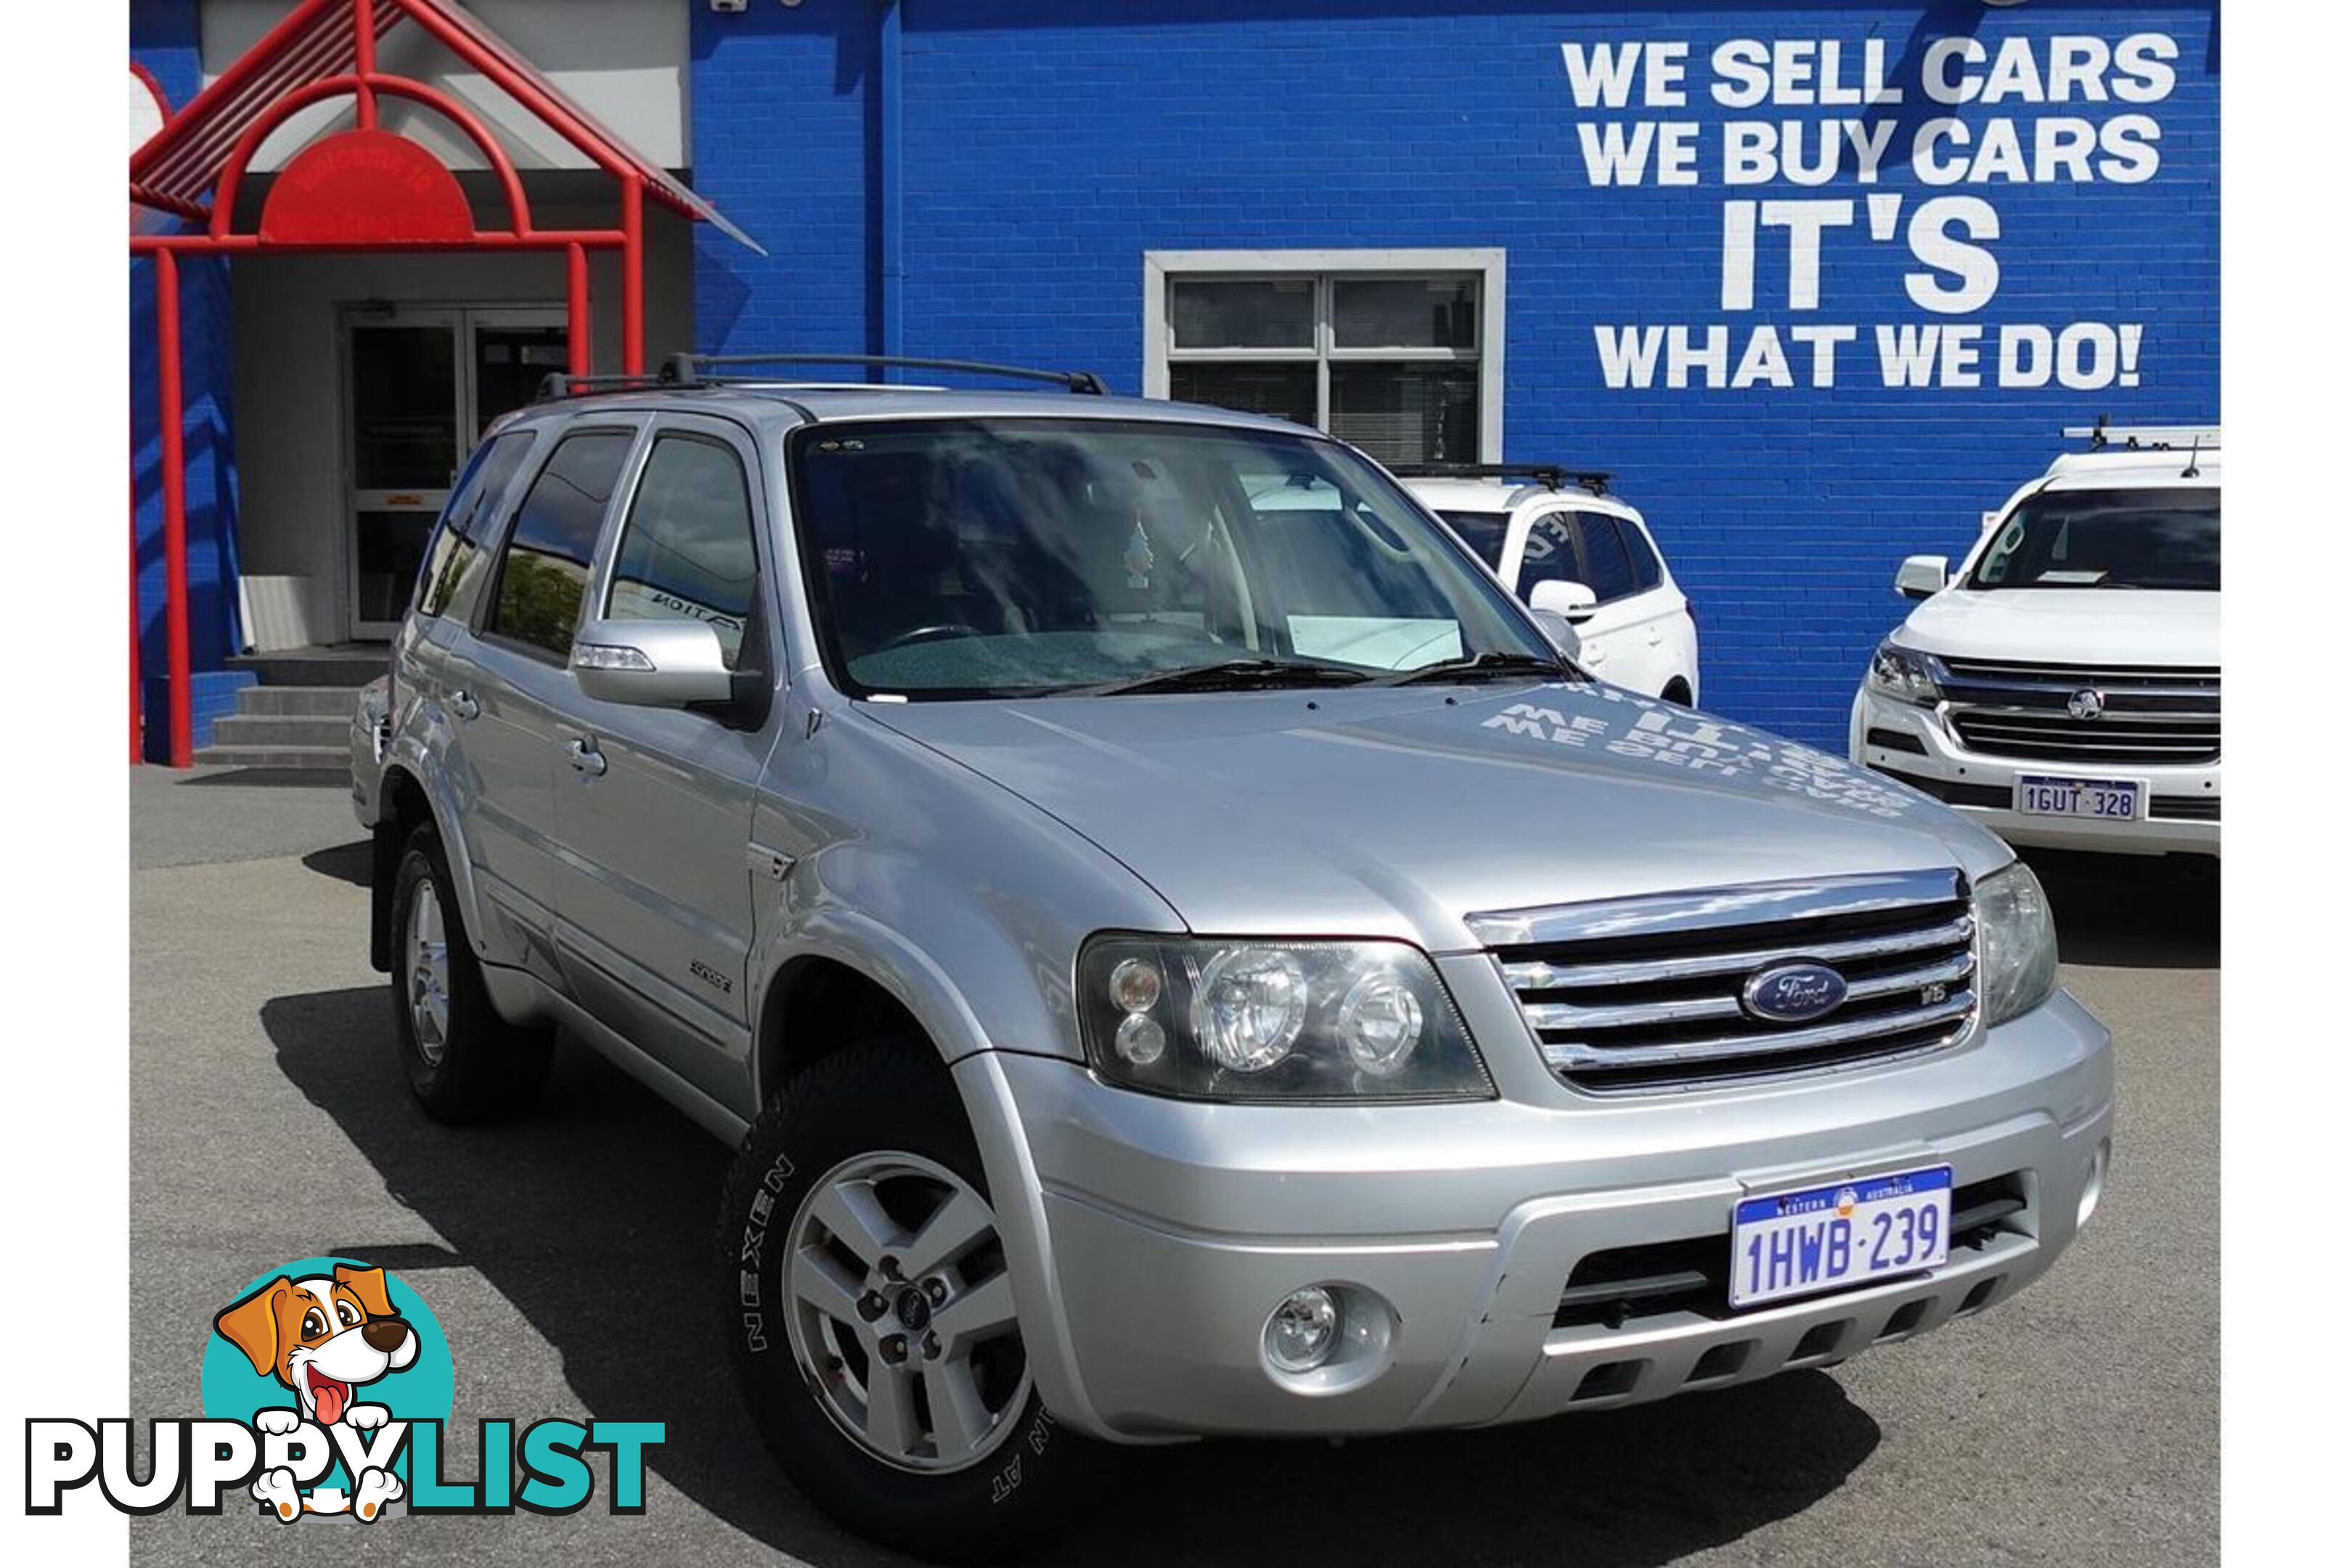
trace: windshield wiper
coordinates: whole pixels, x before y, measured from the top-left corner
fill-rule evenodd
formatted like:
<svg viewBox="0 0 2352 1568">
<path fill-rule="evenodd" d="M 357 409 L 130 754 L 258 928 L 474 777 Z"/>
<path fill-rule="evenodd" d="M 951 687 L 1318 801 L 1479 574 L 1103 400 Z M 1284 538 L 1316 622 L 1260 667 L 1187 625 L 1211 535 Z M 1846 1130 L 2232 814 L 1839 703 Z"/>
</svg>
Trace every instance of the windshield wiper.
<svg viewBox="0 0 2352 1568">
<path fill-rule="evenodd" d="M 1237 658 L 1169 669 L 1094 685 L 1066 689 L 1060 696 L 1099 696 L 1161 692 L 1269 689 L 1289 686 L 1361 683 L 1368 678 L 1364 671 L 1345 666 L 1265 658 Z"/>
<path fill-rule="evenodd" d="M 1372 685 L 1397 686 L 1425 682 L 1474 680 L 1489 678 L 1514 678 L 1575 679 L 1576 671 L 1563 660 L 1513 651 L 1486 651 L 1463 658 L 1439 661 L 1380 678 Z"/>
</svg>

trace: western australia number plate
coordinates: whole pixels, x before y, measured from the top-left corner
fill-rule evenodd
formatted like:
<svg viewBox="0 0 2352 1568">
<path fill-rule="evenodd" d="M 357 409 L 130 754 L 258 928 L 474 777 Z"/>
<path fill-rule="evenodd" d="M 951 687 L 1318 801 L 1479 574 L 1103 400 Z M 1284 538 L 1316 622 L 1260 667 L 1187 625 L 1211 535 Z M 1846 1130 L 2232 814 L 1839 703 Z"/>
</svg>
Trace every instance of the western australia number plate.
<svg viewBox="0 0 2352 1568">
<path fill-rule="evenodd" d="M 1742 1201 L 1734 1211 L 1730 1306 L 1743 1308 L 1790 1297 L 1849 1288 L 1940 1266 L 1948 1258 L 1952 1175 L 1949 1166 L 1938 1166 Z"/>
<path fill-rule="evenodd" d="M 2014 807 L 2019 814 L 2116 820 L 2136 820 L 2140 816 L 2141 785 L 2136 781 L 2093 780 L 2021 774 L 2015 782 Z"/>
</svg>

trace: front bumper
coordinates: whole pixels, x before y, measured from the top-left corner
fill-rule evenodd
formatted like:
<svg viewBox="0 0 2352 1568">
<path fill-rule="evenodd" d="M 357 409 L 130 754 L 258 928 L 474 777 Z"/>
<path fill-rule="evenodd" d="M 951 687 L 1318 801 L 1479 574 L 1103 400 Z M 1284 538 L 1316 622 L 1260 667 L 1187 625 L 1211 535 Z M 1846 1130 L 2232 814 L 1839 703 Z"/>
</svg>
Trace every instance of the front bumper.
<svg viewBox="0 0 2352 1568">
<path fill-rule="evenodd" d="M 1557 1100 L 1378 1109 L 1202 1105 L 1110 1089 L 1069 1060 L 982 1052 L 956 1065 L 987 1159 L 1037 1384 L 1056 1415 L 1097 1436 L 1133 1442 L 1214 1434 L 1347 1436 L 1484 1425 L 1637 1402 L 1839 1360 L 1881 1341 L 1914 1336 L 2024 1289 L 2071 1241 L 2104 1181 L 2113 1101 L 2111 1052 L 2105 1029 L 2063 993 L 2030 1016 L 1927 1059 L 1741 1091 L 1597 1100 L 1556 1085 Z M 1948 1162 L 1958 1187 L 2010 1176 L 2027 1201 L 1979 1248 L 1956 1248 L 1942 1268 L 1864 1288 L 1732 1314 L 1718 1299 L 1601 1322 L 1561 1312 L 1562 1290 L 1581 1258 L 1600 1251 L 1720 1237 L 1727 1264 L 1731 1208 L 1748 1194 Z M 1287 1377 L 1262 1360 L 1262 1327 L 1284 1296 L 1308 1284 L 1343 1287 L 1351 1304 L 1349 1346 L 1323 1373 Z"/>
<path fill-rule="evenodd" d="M 2017 846 L 2147 855 L 2179 853 L 2219 856 L 2221 845 L 2219 763 L 2193 766 L 2119 765 L 2101 769 L 2073 763 L 2041 763 L 1966 751 L 1938 711 L 1880 697 L 1865 688 L 1857 693 L 1850 717 L 1850 760 L 1929 794 Z M 2020 815 L 2009 805 L 2020 773 L 2063 777 L 2132 779 L 2143 783 L 2147 816 L 2137 821 L 2109 821 Z M 1873 740 L 1874 732 L 1885 739 L 1903 738 L 1895 746 Z"/>
</svg>

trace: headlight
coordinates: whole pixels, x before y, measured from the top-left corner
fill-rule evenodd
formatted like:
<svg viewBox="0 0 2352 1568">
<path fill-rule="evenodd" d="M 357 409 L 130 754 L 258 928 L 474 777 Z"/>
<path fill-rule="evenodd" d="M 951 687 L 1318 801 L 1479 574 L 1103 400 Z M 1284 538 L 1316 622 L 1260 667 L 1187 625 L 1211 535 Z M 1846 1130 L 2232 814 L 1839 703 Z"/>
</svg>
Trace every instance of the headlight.
<svg viewBox="0 0 2352 1568">
<path fill-rule="evenodd" d="M 1078 963 L 1079 1007 L 1090 1062 L 1101 1078 L 1123 1086 L 1181 1098 L 1231 1100 L 1486 1099 L 1495 1092 L 1481 1059 L 1429 959 L 1413 947 L 1391 942 L 1225 942 L 1115 936 L 1094 939 Z"/>
<path fill-rule="evenodd" d="M 1988 1026 L 2001 1024 L 2041 1005 L 2055 986 L 2057 954 L 2054 925 L 2046 894 L 2029 867 L 2017 861 L 1975 884 L 1975 914 L 1979 924 L 1983 1008 Z"/>
<path fill-rule="evenodd" d="M 1870 689 L 1901 700 L 1931 707 L 1943 697 L 1938 684 L 1939 666 L 1933 657 L 1890 642 L 1883 642 L 1873 655 L 1867 679 Z"/>
</svg>

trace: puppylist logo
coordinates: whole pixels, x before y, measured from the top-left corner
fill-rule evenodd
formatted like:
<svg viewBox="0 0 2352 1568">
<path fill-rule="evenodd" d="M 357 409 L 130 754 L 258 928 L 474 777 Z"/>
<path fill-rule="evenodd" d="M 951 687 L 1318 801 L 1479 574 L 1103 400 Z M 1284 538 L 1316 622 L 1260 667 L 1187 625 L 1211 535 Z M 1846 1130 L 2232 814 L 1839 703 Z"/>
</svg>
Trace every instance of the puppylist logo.
<svg viewBox="0 0 2352 1568">
<path fill-rule="evenodd" d="M 446 1479 L 444 1437 L 455 1391 L 450 1348 L 429 1307 L 395 1275 L 352 1259 L 313 1257 L 259 1276 L 214 1316 L 202 1363 L 203 1418 L 151 1420 L 147 1475 L 136 1476 L 129 1419 L 33 1418 L 26 1422 L 26 1511 L 59 1514 L 65 1492 L 94 1486 L 105 1504 L 130 1514 L 152 1514 L 179 1503 L 191 1514 L 218 1514 L 242 1493 L 257 1511 L 287 1525 L 315 1516 L 374 1523 L 389 1514 L 573 1513 L 590 1502 L 597 1479 L 583 1455 L 600 1448 L 610 1456 L 609 1512 L 643 1513 L 646 1451 L 665 1437 L 661 1422 L 484 1419 L 478 1424 L 474 1480 Z"/>
</svg>

